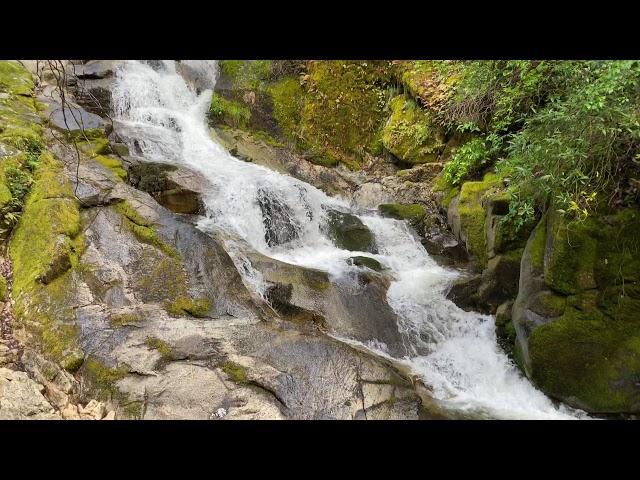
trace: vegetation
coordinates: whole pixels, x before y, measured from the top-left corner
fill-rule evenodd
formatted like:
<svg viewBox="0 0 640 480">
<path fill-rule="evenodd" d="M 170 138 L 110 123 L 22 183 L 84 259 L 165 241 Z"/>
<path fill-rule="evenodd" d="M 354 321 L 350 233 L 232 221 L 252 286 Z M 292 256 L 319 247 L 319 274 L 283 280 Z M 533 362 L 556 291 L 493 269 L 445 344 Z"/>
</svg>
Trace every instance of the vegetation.
<svg viewBox="0 0 640 480">
<path fill-rule="evenodd" d="M 438 111 L 440 120 L 453 132 L 473 132 L 478 136 L 463 146 L 445 168 L 444 178 L 451 185 L 456 185 L 479 174 L 485 168 L 494 165 L 498 173 L 508 179 L 514 205 L 506 222 L 524 216 L 521 226 L 531 221 L 534 209 L 539 213 L 552 203 L 558 212 L 572 219 L 583 220 L 600 208 L 629 206 L 640 202 L 640 150 L 640 61 L 475 61 L 471 62 L 440 62 L 437 69 L 441 83 L 453 76 L 457 79 L 450 87 L 445 106 Z"/>
</svg>

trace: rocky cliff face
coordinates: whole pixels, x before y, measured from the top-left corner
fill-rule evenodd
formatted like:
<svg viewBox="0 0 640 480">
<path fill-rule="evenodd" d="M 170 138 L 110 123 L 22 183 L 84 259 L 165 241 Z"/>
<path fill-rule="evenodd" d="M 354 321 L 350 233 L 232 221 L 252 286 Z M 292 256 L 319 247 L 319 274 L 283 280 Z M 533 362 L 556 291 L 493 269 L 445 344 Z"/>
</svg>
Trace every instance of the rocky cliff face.
<svg viewBox="0 0 640 480">
<path fill-rule="evenodd" d="M 278 164 L 278 154 L 258 152 L 249 145 L 259 136 L 264 149 L 272 152 L 287 151 L 299 160 L 279 162 L 290 173 L 332 193 L 339 193 L 363 208 L 380 208 L 382 213 L 410 221 L 429 253 L 443 263 L 468 270 L 468 276 L 453 286 L 448 297 L 465 309 L 495 314 L 497 333 L 501 343 L 538 387 L 551 396 L 591 412 L 637 412 L 639 408 L 638 320 L 637 264 L 640 235 L 637 210 L 601 211 L 586 223 L 567 227 L 551 206 L 534 230 L 534 223 L 515 228 L 506 217 L 510 210 L 507 188 L 509 179 L 482 170 L 475 178 L 452 187 L 443 182 L 441 169 L 473 134 L 448 133 L 436 118 L 450 89 L 436 81 L 428 62 L 298 62 L 293 69 L 270 69 L 265 60 L 260 66 L 231 60 L 223 64 L 216 108 L 211 120 L 220 135 L 249 161 Z"/>
<path fill-rule="evenodd" d="M 101 401 L 85 408 L 116 418 L 190 418 L 194 419 L 291 418 L 416 418 L 429 415 L 422 405 L 423 388 L 418 395 L 412 380 L 387 363 L 330 338 L 323 331 L 355 324 L 342 317 L 345 301 L 356 301 L 358 295 L 369 295 L 369 302 L 385 292 L 383 277 L 374 273 L 362 292 L 327 291 L 328 282 L 313 272 L 292 271 L 289 278 L 268 259 L 262 259 L 261 267 L 273 283 L 271 305 L 249 293 L 221 238 L 201 232 L 193 224 L 200 210 L 199 196 L 205 186 L 195 172 L 161 168 L 130 155 L 117 140 L 118 126 L 112 127 L 108 117 L 110 102 L 101 102 L 96 89 L 109 89 L 113 63 L 93 62 L 75 66 L 81 73 L 73 77 L 64 109 L 47 79 L 54 73 L 45 71 L 39 84 L 34 87 L 31 74 L 17 62 L 3 62 L 18 86 L 1 87 L 14 106 L 30 105 L 10 119 L 3 110 L 2 119 L 11 123 L 2 130 L 3 152 L 19 155 L 21 142 L 38 141 L 38 152 L 29 173 L 31 177 L 21 216 L 9 238 L 8 259 L 14 268 L 7 295 L 15 310 L 10 337 L 19 341 L 16 355 L 0 391 L 0 413 L 10 418 L 78 418 L 84 414 L 82 404 L 94 398 Z M 30 412 L 15 410 L 16 399 L 25 388 L 34 392 Z M 308 302 L 308 289 L 322 292 L 327 300 Z M 12 129 L 24 115 L 25 130 L 8 137 Z M 84 122 L 69 122 L 69 118 L 86 118 L 92 128 L 80 128 Z M 380 312 L 379 328 L 393 333 Z M 100 105 L 91 107 L 84 92 L 90 93 Z M 371 334 L 365 324 L 362 336 Z"/>
<path fill-rule="evenodd" d="M 328 332 L 363 340 L 383 339 L 398 356 L 404 354 L 395 317 L 384 300 L 389 282 L 387 274 L 363 255 L 350 259 L 369 267 L 352 290 L 331 284 L 323 272 L 283 264 L 246 249 L 253 264 L 269 284 L 265 300 L 249 292 L 220 234 L 207 235 L 195 226 L 208 183 L 194 171 L 149 162 L 120 142 L 118 124 L 111 121 L 111 91 L 116 62 L 67 62 L 66 104 L 56 89 L 55 71 L 27 65 L 39 78 L 18 62 L 0 62 L 0 203 L 5 241 L 0 291 L 3 308 L 0 318 L 0 378 L 0 418 L 434 418 L 440 415 L 420 382 L 387 361 L 333 339 Z M 640 214 L 635 210 L 603 212 L 585 224 L 568 226 L 550 209 L 534 228 L 515 229 L 504 219 L 508 212 L 507 180 L 487 171 L 453 188 L 443 184 L 441 170 L 467 137 L 446 132 L 435 116 L 443 92 L 426 71 L 396 62 L 225 61 L 209 111 L 212 136 L 237 157 L 301 179 L 333 195 L 349 198 L 355 206 L 409 222 L 429 253 L 443 264 L 467 270 L 467 278 L 452 287 L 449 297 L 463 308 L 495 314 L 496 328 L 503 347 L 544 392 L 571 405 L 599 414 L 640 411 L 639 305 Z M 375 244 L 361 225 L 337 211 L 330 226 L 332 238 L 361 251 L 375 251 Z M 200 80 L 185 64 L 181 73 L 197 85 Z M 278 206 L 266 199 L 263 206 L 276 220 Z"/>
</svg>

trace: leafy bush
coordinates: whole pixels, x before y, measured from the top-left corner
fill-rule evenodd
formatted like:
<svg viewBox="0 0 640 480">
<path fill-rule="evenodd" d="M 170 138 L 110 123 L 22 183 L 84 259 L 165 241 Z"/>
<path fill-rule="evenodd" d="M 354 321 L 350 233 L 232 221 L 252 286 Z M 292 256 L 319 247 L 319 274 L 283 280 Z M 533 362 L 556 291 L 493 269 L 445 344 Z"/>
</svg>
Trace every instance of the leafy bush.
<svg viewBox="0 0 640 480">
<path fill-rule="evenodd" d="M 474 175 L 480 172 L 487 163 L 494 152 L 494 148 L 487 146 L 487 142 L 481 138 L 474 138 L 458 149 L 454 155 L 452 160 L 447 163 L 443 170 L 444 179 L 450 186 L 457 186 L 469 179 Z"/>
<path fill-rule="evenodd" d="M 616 207 L 640 202 L 640 65 L 637 61 L 459 61 L 455 62 L 440 62 L 434 70 L 442 79 L 454 77 L 446 107 L 440 110 L 440 120 L 451 129 L 461 132 L 474 132 L 481 137 L 461 147 L 444 169 L 444 178 L 450 185 L 458 185 L 497 158 L 497 171 L 510 183 L 514 196 L 513 213 L 523 208 L 523 201 L 541 211 L 551 204 L 561 213 L 575 219 L 585 219 L 593 210 L 603 206 Z"/>
<path fill-rule="evenodd" d="M 513 181 L 522 192 L 544 205 L 550 200 L 560 212 L 575 218 L 585 218 L 593 209 L 606 202 L 610 206 L 637 203 L 639 199 L 637 185 L 640 169 L 639 155 L 640 139 L 640 63 L 636 61 L 595 62 L 572 62 L 573 69 L 562 69 L 566 90 L 564 94 L 549 99 L 545 106 L 526 120 L 522 129 L 511 137 L 507 157 L 499 163 L 499 169 L 510 173 Z"/>
</svg>

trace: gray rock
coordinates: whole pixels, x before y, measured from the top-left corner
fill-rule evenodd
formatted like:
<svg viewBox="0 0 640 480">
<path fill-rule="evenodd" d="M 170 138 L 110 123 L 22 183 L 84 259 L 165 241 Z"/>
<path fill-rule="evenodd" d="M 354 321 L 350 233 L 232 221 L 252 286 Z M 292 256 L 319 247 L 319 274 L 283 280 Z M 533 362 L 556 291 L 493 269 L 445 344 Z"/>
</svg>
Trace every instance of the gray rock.
<svg viewBox="0 0 640 480">
<path fill-rule="evenodd" d="M 35 419 L 39 420 L 56 419 L 61 419 L 61 417 L 43 395 L 45 388 L 40 384 L 30 379 L 26 373 L 11 370 L 4 368 L 0 368 L 0 420 L 20 420 Z"/>
<path fill-rule="evenodd" d="M 52 125 L 59 129 L 75 133 L 85 130 L 104 128 L 107 122 L 97 115 L 78 107 L 62 107 L 58 105 L 53 107 L 50 117 Z"/>
</svg>

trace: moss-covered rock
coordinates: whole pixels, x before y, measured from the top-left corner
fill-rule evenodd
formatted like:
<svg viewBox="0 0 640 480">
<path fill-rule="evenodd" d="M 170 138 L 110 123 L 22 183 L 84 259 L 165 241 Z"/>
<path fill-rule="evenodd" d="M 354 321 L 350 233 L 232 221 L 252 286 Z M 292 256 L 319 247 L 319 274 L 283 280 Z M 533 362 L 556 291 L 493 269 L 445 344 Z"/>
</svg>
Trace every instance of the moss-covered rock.
<svg viewBox="0 0 640 480">
<path fill-rule="evenodd" d="M 195 299 L 185 296 L 180 296 L 172 301 L 165 303 L 165 309 L 172 315 L 178 316 L 187 314 L 196 317 L 206 317 L 211 309 L 211 301 L 207 298 L 201 298 Z"/>
<path fill-rule="evenodd" d="M 640 281 L 640 209 L 627 209 L 614 215 L 602 215 L 589 218 L 582 222 L 567 223 L 557 212 L 551 212 L 548 226 L 545 253 L 545 280 L 553 290 L 566 294 L 574 294 L 582 290 L 622 283 Z"/>
<path fill-rule="evenodd" d="M 529 340 L 532 377 L 535 383 L 547 393 L 577 406 L 596 412 L 640 412 L 640 391 L 637 386 L 637 379 L 640 372 L 640 318 L 626 322 L 614 321 L 597 310 L 582 311 L 572 307 L 567 309 L 560 319 L 541 326 L 533 331 Z"/>
<path fill-rule="evenodd" d="M 533 232 L 527 244 L 518 297 L 514 317 L 522 362 L 528 375 L 546 393 L 587 411 L 612 413 L 640 411 L 640 391 L 637 386 L 640 370 L 640 292 L 638 280 L 640 245 L 638 209 L 631 208 L 612 213 L 599 213 L 581 222 L 570 223 L 553 211 L 547 213 Z"/>
<path fill-rule="evenodd" d="M 362 256 L 349 257 L 348 262 L 350 264 L 361 267 L 365 267 L 375 271 L 382 271 L 383 269 L 382 265 L 376 260 L 370 257 Z"/>
<path fill-rule="evenodd" d="M 353 215 L 335 210 L 327 210 L 327 220 L 323 227 L 324 233 L 340 248 L 352 251 L 360 251 L 373 253 L 377 253 L 377 249 L 373 233 L 365 226 L 359 218 Z"/>
<path fill-rule="evenodd" d="M 427 112 L 412 100 L 401 95 L 394 98 L 390 103 L 391 115 L 384 128 L 382 138 L 384 147 L 403 162 L 410 164 L 417 164 L 435 162 L 444 147 L 444 135 L 429 116 Z"/>
<path fill-rule="evenodd" d="M 499 178 L 492 174 L 486 174 L 482 181 L 472 182 L 467 182 L 463 184 L 456 204 L 450 203 L 449 210 L 453 204 L 456 212 L 455 216 L 459 217 L 460 230 L 459 234 L 461 238 L 465 243 L 470 254 L 474 256 L 482 267 L 486 266 L 488 258 L 486 228 L 486 222 L 487 210 L 484 202 L 485 196 L 494 191 L 501 186 L 502 182 Z"/>
<path fill-rule="evenodd" d="M 34 85 L 31 73 L 27 70 L 17 61 L 0 61 L 0 92 L 8 92 L 19 95 L 32 96 Z"/>
<path fill-rule="evenodd" d="M 291 140 L 296 140 L 300 134 L 300 128 L 301 116 L 304 103 L 304 92 L 301 86 L 299 79 L 292 77 L 288 77 L 282 79 L 268 87 L 268 91 L 271 96 L 273 104 L 273 114 L 284 135 Z"/>
<path fill-rule="evenodd" d="M 309 65 L 305 88 L 306 98 L 301 118 L 301 133 L 309 149 L 324 157 L 334 159 L 353 169 L 358 169 L 367 151 L 379 149 L 379 137 L 382 125 L 386 118 L 384 110 L 386 101 L 385 90 L 391 78 L 389 61 L 312 61 Z"/>
<path fill-rule="evenodd" d="M 249 108 L 237 101 L 227 99 L 217 94 L 214 94 L 211 100 L 209 112 L 209 119 L 214 123 L 224 123 L 235 128 L 247 128 L 251 117 L 251 112 Z"/>
<path fill-rule="evenodd" d="M 83 244 L 81 240 L 76 238 L 80 232 L 80 215 L 77 201 L 74 197 L 71 186 L 63 172 L 61 163 L 49 156 L 43 160 L 36 173 L 34 186 L 28 197 L 23 214 L 14 234 L 9 251 L 14 267 L 14 295 L 18 296 L 22 292 L 34 287 L 38 283 L 49 283 L 76 263 Z"/>
<path fill-rule="evenodd" d="M 8 290 L 6 278 L 4 276 L 0 275 L 0 301 L 5 302 L 7 299 Z"/>
<path fill-rule="evenodd" d="M 378 208 L 381 214 L 385 216 L 397 219 L 406 220 L 413 224 L 416 224 L 423 220 L 426 213 L 425 208 L 419 204 L 381 204 Z"/>
</svg>

